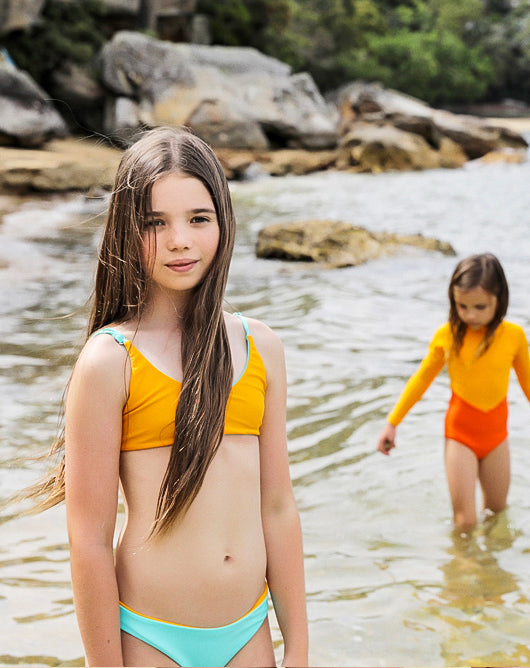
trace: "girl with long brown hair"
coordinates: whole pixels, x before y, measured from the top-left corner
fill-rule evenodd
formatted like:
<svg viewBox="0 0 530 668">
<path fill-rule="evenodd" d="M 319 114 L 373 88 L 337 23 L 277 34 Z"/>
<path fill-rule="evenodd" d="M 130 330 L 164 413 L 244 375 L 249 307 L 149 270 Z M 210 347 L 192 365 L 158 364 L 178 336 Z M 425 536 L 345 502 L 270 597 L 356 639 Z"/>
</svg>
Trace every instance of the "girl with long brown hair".
<svg viewBox="0 0 530 668">
<path fill-rule="evenodd" d="M 445 421 L 445 462 L 455 524 L 460 529 L 469 530 L 476 524 L 475 491 L 477 479 L 482 489 L 484 509 L 494 512 L 502 511 L 506 506 L 510 480 L 510 459 L 507 436 L 507 394 L 510 372 L 513 367 L 523 390 L 530 402 L 530 362 L 527 338 L 521 326 L 504 321 L 508 306 L 509 290 L 503 269 L 498 259 L 491 252 L 467 257 L 457 265 L 450 282 L 448 293 L 450 306 L 448 322 L 438 329 L 431 342 L 428 354 L 415 374 L 411 377 L 391 413 L 378 441 L 378 450 L 387 456 L 395 444 L 396 428 L 447 363 L 452 393 Z"/>
<path fill-rule="evenodd" d="M 188 131 L 160 127 L 146 133 L 124 153 L 116 177 L 100 251 L 87 340 L 74 367 L 65 402 L 65 430 L 52 451 L 65 455 L 46 480 L 32 491 L 42 509 L 66 499 L 75 609 L 89 666 L 220 666 L 224 665 L 273 666 L 275 662 L 268 617 L 269 589 L 284 642 L 284 665 L 301 666 L 307 663 L 307 633 L 301 528 L 290 479 L 285 426 L 286 380 L 282 345 L 276 335 L 262 323 L 223 311 L 223 300 L 234 242 L 235 220 L 226 178 L 211 148 Z M 125 523 L 113 550 L 120 487 L 126 509 Z"/>
</svg>

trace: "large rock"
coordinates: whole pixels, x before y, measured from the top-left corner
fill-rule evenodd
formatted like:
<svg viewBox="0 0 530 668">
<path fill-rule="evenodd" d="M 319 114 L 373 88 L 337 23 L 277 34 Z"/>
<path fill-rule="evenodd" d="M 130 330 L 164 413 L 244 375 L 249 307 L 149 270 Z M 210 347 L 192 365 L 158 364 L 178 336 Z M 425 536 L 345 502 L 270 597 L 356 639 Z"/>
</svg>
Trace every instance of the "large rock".
<svg viewBox="0 0 530 668">
<path fill-rule="evenodd" d="M 70 61 L 65 61 L 52 72 L 52 82 L 53 96 L 62 101 L 61 108 L 65 110 L 65 119 L 75 133 L 81 128 L 91 131 L 99 132 L 103 126 L 103 120 L 106 92 L 93 74 L 90 67 L 82 67 Z"/>
<path fill-rule="evenodd" d="M 216 153 L 222 165 L 227 178 L 242 180 L 255 178 L 261 175 L 282 176 L 289 174 L 302 175 L 335 167 L 339 153 L 335 150 L 310 151 L 290 149 L 284 149 L 272 151 L 243 151 L 231 149 L 216 149 Z"/>
<path fill-rule="evenodd" d="M 338 139 L 336 110 L 326 103 L 308 73 L 292 75 L 289 66 L 252 48 L 209 46 L 163 42 L 135 32 L 122 31 L 104 46 L 101 58 L 102 81 L 116 95 L 107 109 L 105 130 L 108 134 L 122 136 L 142 125 L 186 125 L 215 147 L 261 149 L 281 147 L 321 149 L 335 146 Z M 125 105 L 122 101 L 124 97 L 130 102 Z"/>
<path fill-rule="evenodd" d="M 419 134 L 405 131 L 387 123 L 370 123 L 362 121 L 352 124 L 350 131 L 341 139 L 341 157 L 338 162 L 339 168 L 346 169 L 350 166 L 359 171 L 366 171 L 374 173 L 392 170 L 414 170 L 438 168 L 455 168 L 462 167 L 467 158 L 459 146 L 449 138 L 443 138 L 438 148 L 434 148 Z"/>
<path fill-rule="evenodd" d="M 0 65 L 0 144 L 16 144 L 22 146 L 40 146 L 50 138 L 62 136 L 66 133 L 66 125 L 64 121 L 52 105 L 45 92 L 24 72 L 8 65 Z"/>
<path fill-rule="evenodd" d="M 434 109 L 420 100 L 384 87 L 377 83 L 353 82 L 330 94 L 328 100 L 333 102 L 339 111 L 341 132 L 347 135 L 359 122 L 390 125 L 407 132 L 420 136 L 435 150 L 441 150 L 443 139 L 449 139 L 460 146 L 468 159 L 474 159 L 482 156 L 491 151 L 509 148 L 526 151 L 528 144 L 520 134 L 500 125 L 492 125 L 489 121 L 472 116 Z"/>
<path fill-rule="evenodd" d="M 38 22 L 42 8 L 46 0 L 0 0 L 0 34 L 7 34 L 14 31 L 29 29 Z"/>
<path fill-rule="evenodd" d="M 311 220 L 306 221 L 272 224 L 259 231 L 256 247 L 256 255 L 261 258 L 271 258 L 295 261 L 316 262 L 331 268 L 336 268 L 361 264 L 395 252 L 403 245 L 409 245 L 432 251 L 438 251 L 448 255 L 455 255 L 455 251 L 449 243 L 426 237 L 420 234 L 414 235 L 402 235 L 390 233 L 376 233 L 348 223 L 337 221 Z"/>
</svg>

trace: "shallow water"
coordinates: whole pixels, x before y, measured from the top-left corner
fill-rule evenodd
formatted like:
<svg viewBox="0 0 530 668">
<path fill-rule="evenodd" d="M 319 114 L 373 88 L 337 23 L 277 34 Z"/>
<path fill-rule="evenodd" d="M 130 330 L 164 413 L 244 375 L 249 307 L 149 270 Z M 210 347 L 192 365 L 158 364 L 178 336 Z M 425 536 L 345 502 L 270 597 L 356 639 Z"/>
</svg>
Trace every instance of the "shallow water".
<svg viewBox="0 0 530 668">
<path fill-rule="evenodd" d="M 441 375 L 400 427 L 398 447 L 387 459 L 374 451 L 388 409 L 423 355 L 434 330 L 446 317 L 446 285 L 457 260 L 470 253 L 493 250 L 503 262 L 512 292 L 508 318 L 522 324 L 530 337 L 530 162 L 523 165 L 468 166 L 464 170 L 372 175 L 329 173 L 232 184 L 239 227 L 227 299 L 237 309 L 265 321 L 281 335 L 285 346 L 289 380 L 288 425 L 292 470 L 304 531 L 312 664 L 323 666 L 530 666 L 530 573 L 527 566 L 530 549 L 530 451 L 527 432 L 530 408 L 514 377 L 510 391 L 510 434 L 513 468 L 509 510 L 497 518 L 489 518 L 469 537 L 454 535 L 443 467 L 443 418 L 448 397 L 447 376 Z M 0 227 L 0 309 L 1 319 L 0 493 L 3 497 L 34 480 L 43 466 L 16 462 L 16 456 L 36 454 L 48 445 L 57 427 L 57 411 L 75 351 L 84 336 L 85 304 L 90 289 L 104 203 L 73 196 L 31 199 L 5 217 Z M 14 519 L 5 509 L 0 517 L 0 665 L 82 665 L 82 650 L 73 613 L 63 507 L 36 517 Z M 341 219 L 372 229 L 434 236 L 453 243 L 457 258 L 412 249 L 359 267 L 333 270 L 254 258 L 257 231 L 266 223 L 307 218 Z M 273 628 L 280 658 L 279 632 Z"/>
</svg>

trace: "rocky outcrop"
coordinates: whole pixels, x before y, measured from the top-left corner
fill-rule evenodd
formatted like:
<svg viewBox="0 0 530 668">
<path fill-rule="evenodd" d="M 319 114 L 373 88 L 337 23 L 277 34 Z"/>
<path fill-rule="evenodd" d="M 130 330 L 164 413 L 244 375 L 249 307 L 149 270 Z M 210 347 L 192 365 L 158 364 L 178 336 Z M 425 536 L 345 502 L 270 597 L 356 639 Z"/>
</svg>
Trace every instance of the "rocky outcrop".
<svg viewBox="0 0 530 668">
<path fill-rule="evenodd" d="M 529 145 L 520 134 L 500 125 L 496 126 L 483 119 L 431 108 L 422 101 L 407 95 L 383 87 L 376 83 L 355 82 L 342 87 L 329 96 L 328 100 L 336 105 L 340 115 L 340 130 L 343 137 L 342 142 L 351 142 L 351 133 L 358 133 L 360 127 L 366 128 L 368 124 L 382 137 L 388 136 L 389 128 L 398 130 L 423 140 L 433 153 L 453 153 L 454 145 L 460 146 L 464 160 L 476 159 L 490 152 L 510 148 L 525 153 Z M 361 139 L 358 144 L 373 143 L 370 134 L 367 139 Z M 426 160 L 436 162 L 435 157 L 431 154 Z M 421 151 L 425 152 L 425 145 L 421 143 Z M 440 157 L 441 164 L 447 158 Z"/>
<path fill-rule="evenodd" d="M 324 99 L 307 73 L 292 74 L 289 66 L 254 49 L 165 42 L 137 32 L 120 31 L 106 44 L 99 60 L 100 77 L 95 79 L 94 69 L 65 62 L 53 72 L 53 87 L 73 121 L 73 126 L 92 129 L 95 136 L 102 135 L 126 145 L 137 129 L 162 125 L 185 125 L 212 145 L 218 153 L 228 178 L 239 179 L 268 175 L 302 174 L 327 169 L 377 173 L 390 170 L 413 170 L 462 167 L 467 161 L 502 159 L 514 163 L 526 161 L 528 144 L 519 132 L 481 119 L 433 109 L 419 100 L 375 84 L 354 82 Z M 22 186 L 26 178 L 26 188 L 67 189 L 68 171 L 56 166 L 59 156 L 56 142 L 51 153 L 46 141 L 67 135 L 69 130 L 45 93 L 29 77 L 0 55 L 0 145 L 32 147 L 46 146 L 40 161 L 31 153 L 24 162 L 34 166 L 12 169 L 9 161 L 1 168 L 0 183 Z M 91 167 L 80 164 L 71 169 L 71 189 L 79 189 Z M 110 183 L 106 171 L 101 172 L 98 185 L 106 186 Z M 43 176 L 55 168 L 62 173 L 58 179 Z M 64 159 L 72 165 L 74 153 Z M 87 181 L 97 181 L 95 174 Z"/>
<path fill-rule="evenodd" d="M 28 29 L 38 22 L 45 0 L 0 0 L 0 34 L 8 34 L 9 32 Z"/>
<path fill-rule="evenodd" d="M 443 137 L 435 149 L 422 135 L 401 129 L 389 124 L 380 124 L 360 121 L 351 124 L 350 130 L 342 137 L 340 144 L 340 157 L 337 164 L 338 168 L 375 173 L 392 170 L 396 171 L 462 167 L 467 158 L 461 147 L 449 138 Z"/>
<path fill-rule="evenodd" d="M 110 135 L 125 136 L 140 126 L 186 125 L 214 146 L 247 149 L 268 149 L 276 145 L 310 149 L 321 149 L 335 146 L 338 138 L 335 112 L 325 102 L 309 74 L 292 74 L 289 66 L 252 48 L 234 47 L 211 47 L 193 44 L 175 44 L 154 39 L 139 33 L 124 31 L 116 34 L 103 50 L 101 58 L 102 83 L 114 94 L 108 100 L 104 132 Z"/>
<path fill-rule="evenodd" d="M 44 142 L 52 137 L 62 136 L 66 134 L 66 125 L 62 118 L 53 106 L 47 96 L 27 74 L 8 64 L 0 62 L 0 144 L 13 144 L 32 147 L 39 146 Z"/>
<path fill-rule="evenodd" d="M 256 255 L 261 258 L 270 258 L 294 261 L 315 262 L 330 268 L 336 268 L 361 264 L 395 252 L 403 245 L 413 246 L 431 251 L 439 251 L 446 255 L 456 255 L 453 247 L 448 243 L 420 235 L 402 235 L 390 233 L 376 233 L 348 223 L 337 221 L 312 220 L 269 225 L 259 232 L 256 247 Z"/>
</svg>

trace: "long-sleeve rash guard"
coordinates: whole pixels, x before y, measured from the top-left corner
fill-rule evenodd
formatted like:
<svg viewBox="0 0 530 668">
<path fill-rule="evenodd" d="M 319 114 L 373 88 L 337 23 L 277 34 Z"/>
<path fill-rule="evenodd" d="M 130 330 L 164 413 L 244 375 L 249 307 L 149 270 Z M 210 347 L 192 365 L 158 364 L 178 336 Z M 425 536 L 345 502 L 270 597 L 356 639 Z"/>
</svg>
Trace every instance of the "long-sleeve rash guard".
<svg viewBox="0 0 530 668">
<path fill-rule="evenodd" d="M 452 392 L 469 404 L 483 411 L 488 411 L 499 405 L 507 396 L 510 372 L 512 366 L 523 391 L 530 402 L 530 360 L 528 344 L 523 328 L 515 324 L 503 321 L 498 327 L 488 349 L 481 355 L 479 349 L 484 339 L 486 328 L 475 330 L 468 328 L 465 334 L 462 347 L 457 356 L 453 349 L 453 338 L 449 323 L 446 323 L 437 330 L 430 344 L 428 353 L 417 370 L 407 383 L 401 396 L 388 417 L 388 421 L 395 426 L 399 425 L 407 413 L 422 396 L 446 363 Z"/>
</svg>

